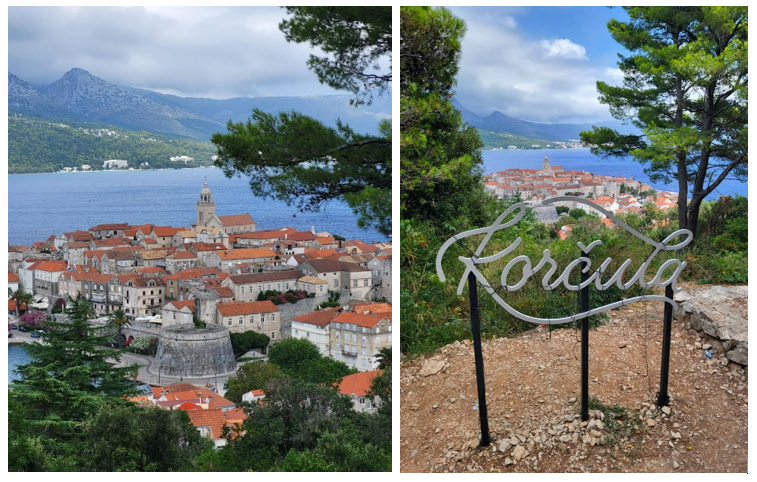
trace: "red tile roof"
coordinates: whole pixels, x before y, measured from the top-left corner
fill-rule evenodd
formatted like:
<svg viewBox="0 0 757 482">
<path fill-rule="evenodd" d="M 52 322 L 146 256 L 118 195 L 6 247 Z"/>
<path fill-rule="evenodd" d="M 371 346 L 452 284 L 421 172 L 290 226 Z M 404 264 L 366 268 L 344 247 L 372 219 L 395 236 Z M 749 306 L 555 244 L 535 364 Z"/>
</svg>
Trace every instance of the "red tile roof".
<svg viewBox="0 0 757 482">
<path fill-rule="evenodd" d="M 365 315 L 349 312 L 342 312 L 331 321 L 338 323 L 345 323 L 354 324 L 361 327 L 372 328 L 383 319 L 389 319 L 385 316 L 373 316 Z"/>
<path fill-rule="evenodd" d="M 234 297 L 234 293 L 231 289 L 231 288 L 220 286 L 213 286 L 209 288 L 213 290 L 218 294 L 218 295 L 220 299 L 233 299 Z"/>
<path fill-rule="evenodd" d="M 243 214 L 229 215 L 217 216 L 221 222 L 225 226 L 234 226 L 254 224 L 254 221 L 248 213 Z"/>
<path fill-rule="evenodd" d="M 48 261 L 37 266 L 36 269 L 38 270 L 50 272 L 62 272 L 66 271 L 67 265 L 66 261 Z"/>
<path fill-rule="evenodd" d="M 333 319 L 340 313 L 341 309 L 338 307 L 333 307 L 309 313 L 292 318 L 292 321 L 323 327 L 328 326 Z"/>
<path fill-rule="evenodd" d="M 218 256 L 223 260 L 255 259 L 262 258 L 273 258 L 277 255 L 269 248 L 243 248 L 241 249 L 218 251 Z"/>
<path fill-rule="evenodd" d="M 247 417 L 244 412 L 235 410 L 227 412 L 217 409 L 210 408 L 206 410 L 191 410 L 187 412 L 190 418 L 190 423 L 197 428 L 204 427 L 208 427 L 210 431 L 210 435 L 212 439 L 219 439 L 223 438 L 223 428 L 227 425 L 232 428 L 236 425 L 240 425 Z"/>
<path fill-rule="evenodd" d="M 8 282 L 11 283 L 15 283 L 19 281 L 19 280 L 18 276 L 14 273 L 9 271 L 8 274 Z"/>
<path fill-rule="evenodd" d="M 94 231 L 115 230 L 122 230 L 130 228 L 128 223 L 117 223 L 115 224 L 102 224 L 91 227 L 88 231 Z"/>
<path fill-rule="evenodd" d="M 182 308 L 187 307 L 194 313 L 195 311 L 195 300 L 184 300 L 182 301 L 174 301 L 167 303 L 164 307 L 164 309 L 170 305 L 174 306 L 178 310 L 184 309 Z"/>
<path fill-rule="evenodd" d="M 380 371 L 367 371 L 356 373 L 343 377 L 338 387 L 338 392 L 344 395 L 361 397 L 367 395 L 370 390 L 372 382 Z"/>
<path fill-rule="evenodd" d="M 234 301 L 218 303 L 217 308 L 223 317 L 245 315 L 263 313 L 278 312 L 279 310 L 273 302 L 268 300 L 264 301 L 244 302 L 238 301 Z"/>
</svg>

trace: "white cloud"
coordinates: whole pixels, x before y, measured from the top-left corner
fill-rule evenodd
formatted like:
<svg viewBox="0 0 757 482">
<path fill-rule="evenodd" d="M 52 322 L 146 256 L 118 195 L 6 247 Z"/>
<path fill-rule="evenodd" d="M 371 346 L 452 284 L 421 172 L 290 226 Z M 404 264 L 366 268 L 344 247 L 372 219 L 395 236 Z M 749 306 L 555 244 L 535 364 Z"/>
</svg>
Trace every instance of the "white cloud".
<svg viewBox="0 0 757 482">
<path fill-rule="evenodd" d="M 510 16 L 505 16 L 502 21 L 502 24 L 507 28 L 513 29 L 517 27 L 517 22 L 514 17 Z"/>
<path fill-rule="evenodd" d="M 594 122 L 612 119 L 606 106 L 599 103 L 595 81 L 608 79 L 607 65 L 596 65 L 588 60 L 580 62 L 560 55 L 545 55 L 544 46 L 538 41 L 528 39 L 518 30 L 503 29 L 501 25 L 490 22 L 485 15 L 479 15 L 469 10 L 454 12 L 463 17 L 468 26 L 467 33 L 462 43 L 462 51 L 456 96 L 465 107 L 480 115 L 487 115 L 496 110 L 513 117 L 538 122 Z M 581 54 L 585 59 L 585 49 L 578 45 Z"/>
<path fill-rule="evenodd" d="M 182 8 L 124 7 L 10 7 L 9 12 L 9 71 L 37 86 L 57 80 L 72 67 L 79 67 L 111 82 L 147 89 L 184 95 L 220 98 L 239 96 L 300 95 L 319 95 L 340 93 L 322 84 L 306 65 L 309 53 L 321 53 L 306 44 L 288 43 L 277 25 L 286 15 L 286 11 L 278 7 L 186 7 Z"/>
<path fill-rule="evenodd" d="M 621 69 L 617 68 L 605 68 L 605 77 L 606 77 L 605 81 L 613 85 L 621 85 L 624 79 L 624 75 Z"/>
<path fill-rule="evenodd" d="M 550 40 L 543 40 L 539 43 L 546 51 L 548 57 L 561 57 L 571 59 L 583 59 L 588 60 L 586 56 L 586 49 L 581 45 L 575 43 L 566 38 L 549 41 Z"/>
</svg>

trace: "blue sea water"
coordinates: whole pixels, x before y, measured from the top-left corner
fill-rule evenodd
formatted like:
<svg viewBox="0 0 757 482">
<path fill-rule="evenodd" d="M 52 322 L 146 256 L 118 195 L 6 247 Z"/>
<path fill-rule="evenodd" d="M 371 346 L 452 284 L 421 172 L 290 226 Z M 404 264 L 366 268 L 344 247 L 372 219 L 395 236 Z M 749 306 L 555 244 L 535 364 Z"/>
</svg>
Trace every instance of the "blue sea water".
<svg viewBox="0 0 757 482">
<path fill-rule="evenodd" d="M 326 231 L 351 239 L 360 239 L 367 242 L 388 240 L 373 229 L 362 229 L 357 226 L 356 217 L 346 203 L 334 201 L 323 206 L 319 212 L 298 212 L 297 208 L 280 201 L 257 198 L 251 193 L 247 178 L 226 178 L 220 168 L 131 171 L 110 171 L 83 173 L 54 173 L 10 175 L 8 187 L 9 213 L 9 244 L 28 244 L 46 239 L 51 235 L 80 229 L 85 230 L 92 226 L 103 223 L 154 224 L 189 227 L 196 219 L 196 203 L 206 175 L 218 215 L 248 213 L 255 219 L 257 230 L 281 228 L 287 226 L 300 230 L 309 230 L 313 224 L 317 232 Z"/>
<path fill-rule="evenodd" d="M 588 172 L 595 174 L 632 177 L 636 180 L 647 183 L 659 190 L 678 192 L 677 182 L 668 184 L 656 182 L 650 182 L 649 177 L 645 174 L 643 165 L 630 159 L 602 159 L 591 154 L 589 149 L 546 149 L 544 150 L 483 150 L 484 174 L 512 168 L 533 169 L 542 169 L 544 156 L 549 156 L 551 166 L 560 165 L 566 170 L 576 170 Z M 748 197 L 748 183 L 731 180 L 725 180 L 706 198 L 711 200 L 716 199 L 722 195 L 737 195 Z"/>
<path fill-rule="evenodd" d="M 25 345 L 8 345 L 8 383 L 11 383 L 14 379 L 19 378 L 15 372 L 16 366 L 27 364 L 30 360 L 30 358 L 24 346 Z"/>
</svg>

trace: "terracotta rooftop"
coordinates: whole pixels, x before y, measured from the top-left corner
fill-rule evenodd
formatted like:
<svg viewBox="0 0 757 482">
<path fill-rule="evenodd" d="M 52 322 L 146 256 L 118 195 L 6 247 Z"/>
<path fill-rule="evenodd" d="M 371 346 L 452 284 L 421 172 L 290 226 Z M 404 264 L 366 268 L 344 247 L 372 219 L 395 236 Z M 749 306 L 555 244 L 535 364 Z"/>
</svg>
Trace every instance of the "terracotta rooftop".
<svg viewBox="0 0 757 482">
<path fill-rule="evenodd" d="M 67 267 L 67 262 L 60 260 L 62 261 L 50 261 L 39 264 L 36 268 L 37 270 L 49 272 L 62 272 L 66 271 Z"/>
<path fill-rule="evenodd" d="M 224 412 L 219 409 L 210 408 L 206 410 L 191 410 L 187 412 L 190 419 L 190 423 L 197 428 L 206 427 L 210 430 L 210 437 L 217 440 L 223 438 L 223 429 L 227 424 L 230 428 L 241 424 L 247 416 L 240 410 L 232 410 L 228 412 Z"/>
<path fill-rule="evenodd" d="M 362 397 L 368 394 L 370 390 L 372 382 L 380 371 L 365 371 L 356 373 L 343 377 L 338 387 L 338 392 L 344 395 L 351 396 Z"/>
<path fill-rule="evenodd" d="M 185 307 L 189 307 L 189 308 L 194 314 L 195 310 L 195 304 L 194 300 L 186 300 L 182 301 L 174 301 L 167 303 L 164 307 L 164 308 L 170 305 L 174 306 L 177 310 L 181 310 Z"/>
<path fill-rule="evenodd" d="M 263 313 L 278 312 L 279 310 L 273 302 L 268 300 L 264 301 L 245 302 L 239 301 L 222 302 L 217 304 L 217 308 L 223 317 L 245 315 Z"/>
<path fill-rule="evenodd" d="M 307 261 L 317 273 L 345 271 L 372 271 L 367 268 L 364 268 L 353 263 L 348 263 L 332 259 L 315 259 Z"/>
<path fill-rule="evenodd" d="M 116 223 L 114 224 L 102 224 L 91 227 L 88 231 L 95 231 L 116 230 L 122 230 L 130 228 L 128 223 Z"/>
<path fill-rule="evenodd" d="M 8 274 L 8 282 L 11 283 L 15 283 L 19 281 L 18 275 L 14 273 L 9 271 Z"/>
<path fill-rule="evenodd" d="M 293 270 L 286 271 L 276 271 L 230 276 L 230 280 L 236 285 L 285 280 L 296 280 L 302 276 L 302 272 Z"/>
<path fill-rule="evenodd" d="M 234 226 L 254 224 L 254 221 L 248 213 L 243 214 L 229 215 L 217 216 L 221 222 L 225 226 Z"/>
<path fill-rule="evenodd" d="M 293 318 L 292 321 L 323 327 L 328 326 L 333 319 L 340 313 L 341 309 L 338 307 L 334 307 L 313 312 L 298 316 Z"/>
<path fill-rule="evenodd" d="M 373 316 L 365 315 L 349 312 L 342 312 L 331 321 L 338 323 L 347 323 L 356 325 L 361 327 L 372 328 L 383 319 L 389 319 L 384 316 Z"/>
<path fill-rule="evenodd" d="M 240 249 L 219 251 L 217 253 L 220 258 L 225 261 L 232 260 L 246 259 L 267 258 L 272 258 L 276 256 L 274 252 L 269 248 L 244 248 Z"/>
</svg>

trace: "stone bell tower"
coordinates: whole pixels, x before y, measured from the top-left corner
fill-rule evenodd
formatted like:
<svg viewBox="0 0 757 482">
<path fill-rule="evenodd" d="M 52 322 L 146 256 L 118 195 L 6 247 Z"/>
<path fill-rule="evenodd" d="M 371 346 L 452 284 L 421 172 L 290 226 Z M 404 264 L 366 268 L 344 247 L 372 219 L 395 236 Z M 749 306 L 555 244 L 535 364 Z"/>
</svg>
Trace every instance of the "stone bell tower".
<svg viewBox="0 0 757 482">
<path fill-rule="evenodd" d="M 215 214 L 215 204 L 212 200 L 212 194 L 207 184 L 207 178 L 205 178 L 204 186 L 200 193 L 200 200 L 196 203 L 197 209 L 197 227 L 205 226 Z"/>
<path fill-rule="evenodd" d="M 545 156 L 543 163 L 543 167 L 542 171 L 543 173 L 551 176 L 553 173 L 548 157 L 549 156 Z"/>
</svg>

